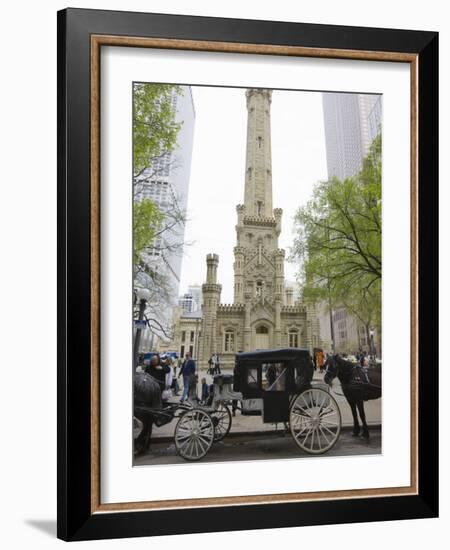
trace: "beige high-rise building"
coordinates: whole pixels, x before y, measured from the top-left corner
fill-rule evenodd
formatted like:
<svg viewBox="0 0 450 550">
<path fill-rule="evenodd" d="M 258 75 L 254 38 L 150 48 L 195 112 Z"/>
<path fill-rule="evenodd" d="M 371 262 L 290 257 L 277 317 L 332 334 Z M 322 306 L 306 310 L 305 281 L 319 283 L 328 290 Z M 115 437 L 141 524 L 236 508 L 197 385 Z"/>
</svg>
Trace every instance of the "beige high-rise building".
<svg viewBox="0 0 450 550">
<path fill-rule="evenodd" d="M 214 353 L 218 354 L 223 366 L 233 366 L 235 352 L 269 348 L 292 347 L 306 347 L 311 349 L 320 344 L 319 326 L 313 305 L 294 303 L 292 288 L 285 288 L 284 269 L 285 251 L 279 248 L 278 240 L 281 231 L 282 209 L 273 208 L 272 185 L 270 114 L 272 90 L 250 89 L 245 92 L 248 112 L 244 204 L 237 205 L 236 244 L 234 251 L 234 302 L 230 304 L 221 304 L 221 286 L 217 279 L 219 257 L 215 254 L 209 254 L 206 259 L 207 269 L 205 282 L 202 287 L 203 302 L 198 352 L 199 365 L 205 367 L 209 358 Z M 176 336 L 183 331 L 189 320 L 182 315 L 175 329 Z"/>
</svg>

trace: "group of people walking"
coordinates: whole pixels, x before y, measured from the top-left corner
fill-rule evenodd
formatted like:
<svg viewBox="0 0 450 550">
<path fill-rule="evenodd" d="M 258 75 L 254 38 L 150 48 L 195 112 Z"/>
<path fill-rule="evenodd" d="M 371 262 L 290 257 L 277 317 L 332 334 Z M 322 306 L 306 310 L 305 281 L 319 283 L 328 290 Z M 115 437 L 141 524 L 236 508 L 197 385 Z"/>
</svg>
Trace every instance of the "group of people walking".
<svg viewBox="0 0 450 550">
<path fill-rule="evenodd" d="M 161 386 L 163 401 L 172 395 L 180 395 L 180 388 L 178 380 L 181 376 L 183 379 L 183 390 L 180 402 L 187 400 L 189 396 L 189 391 L 195 378 L 196 368 L 195 362 L 192 358 L 190 353 L 187 353 L 184 360 L 179 362 L 178 365 L 174 363 L 172 357 L 167 354 L 154 354 L 142 370 L 150 375 L 158 381 Z"/>
<path fill-rule="evenodd" d="M 220 360 L 218 355 L 215 353 L 213 354 L 212 354 L 208 361 L 208 369 L 207 373 L 211 375 L 220 374 L 221 374 L 220 364 Z"/>
<path fill-rule="evenodd" d="M 347 359 L 358 364 L 358 366 L 363 367 L 368 367 L 371 362 L 375 360 L 375 356 L 370 355 L 367 351 L 360 350 L 351 354 L 343 353 L 339 353 L 343 359 Z M 323 372 L 327 369 L 328 362 L 332 355 L 331 353 L 325 353 L 321 348 L 315 348 L 314 350 L 313 357 L 314 369 Z"/>
<path fill-rule="evenodd" d="M 360 349 L 360 350 L 349 355 L 349 354 L 345 353 L 341 354 L 342 358 L 349 360 L 353 362 L 357 362 L 359 366 L 364 367 L 368 367 L 372 362 L 376 360 L 376 356 L 369 353 Z"/>
<path fill-rule="evenodd" d="M 185 358 L 179 360 L 176 364 L 170 355 L 156 353 L 139 369 L 149 374 L 158 381 L 161 387 L 163 401 L 173 395 L 177 396 L 181 394 L 180 402 L 186 401 L 192 395 L 196 396 L 197 374 L 197 369 L 195 361 L 190 353 L 186 353 Z M 215 353 L 209 358 L 207 374 L 212 375 L 221 374 L 220 360 L 218 355 Z M 201 402 L 206 402 L 209 395 L 209 385 L 206 383 L 206 379 L 202 377 Z M 181 376 L 183 380 L 183 386 L 182 393 L 178 381 Z"/>
</svg>

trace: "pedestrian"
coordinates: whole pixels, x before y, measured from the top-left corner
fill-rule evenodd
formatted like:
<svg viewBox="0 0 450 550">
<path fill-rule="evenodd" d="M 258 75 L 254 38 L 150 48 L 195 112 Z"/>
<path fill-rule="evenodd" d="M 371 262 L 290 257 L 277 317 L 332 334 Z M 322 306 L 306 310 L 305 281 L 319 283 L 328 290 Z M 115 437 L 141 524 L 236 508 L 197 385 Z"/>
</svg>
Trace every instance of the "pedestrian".
<svg viewBox="0 0 450 550">
<path fill-rule="evenodd" d="M 212 362 L 213 375 L 214 374 L 221 374 L 220 367 L 220 361 L 218 356 L 217 353 L 214 353 L 211 358 Z"/>
<path fill-rule="evenodd" d="M 321 373 L 323 372 L 324 366 L 324 355 L 323 350 L 319 349 L 317 352 L 317 366 L 318 366 Z"/>
<path fill-rule="evenodd" d="M 173 390 L 174 395 L 178 396 L 180 392 L 180 389 L 177 378 L 177 373 L 179 362 L 175 363 L 172 360 L 173 376 L 171 389 Z"/>
<path fill-rule="evenodd" d="M 178 375 L 178 378 L 183 375 L 183 392 L 181 397 L 180 402 L 181 403 L 187 400 L 189 395 L 189 390 L 191 381 L 193 376 L 195 376 L 196 366 L 195 362 L 192 358 L 190 353 L 186 353 L 185 359 Z"/>
<path fill-rule="evenodd" d="M 208 369 L 207 374 L 213 375 L 214 373 L 213 361 L 212 357 L 214 356 L 211 356 L 208 361 Z"/>
<path fill-rule="evenodd" d="M 172 397 L 172 389 L 174 374 L 172 363 L 172 358 L 166 354 L 161 355 L 161 362 L 162 366 L 166 366 L 169 368 L 169 372 L 166 373 L 165 378 L 165 387 L 162 393 L 162 397 L 163 401 L 166 401 Z"/>
<path fill-rule="evenodd" d="M 206 378 L 202 378 L 201 381 L 201 401 L 203 405 L 206 405 L 208 400 L 209 394 L 209 388 L 206 382 Z"/>
<path fill-rule="evenodd" d="M 221 374 L 220 364 L 220 360 L 218 355 L 216 353 L 216 370 L 217 374 Z"/>
</svg>

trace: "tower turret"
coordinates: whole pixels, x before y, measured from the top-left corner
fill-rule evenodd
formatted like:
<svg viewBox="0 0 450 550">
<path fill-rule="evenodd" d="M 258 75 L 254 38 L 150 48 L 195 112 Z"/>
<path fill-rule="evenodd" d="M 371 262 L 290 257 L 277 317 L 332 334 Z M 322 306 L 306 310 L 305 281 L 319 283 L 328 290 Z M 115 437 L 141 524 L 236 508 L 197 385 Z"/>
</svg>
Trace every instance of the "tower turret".
<svg viewBox="0 0 450 550">
<path fill-rule="evenodd" d="M 219 260 L 219 256 L 216 254 L 208 254 L 206 259 L 207 263 L 207 273 L 206 282 L 212 284 L 217 284 L 217 271 Z"/>
<path fill-rule="evenodd" d="M 202 285 L 203 303 L 202 338 L 202 347 L 203 349 L 202 356 L 205 360 L 217 351 L 216 333 L 217 331 L 217 309 L 220 302 L 221 289 L 221 285 L 217 283 L 217 270 L 220 257 L 216 254 L 208 254 L 206 259 L 207 269 L 206 282 Z"/>
</svg>

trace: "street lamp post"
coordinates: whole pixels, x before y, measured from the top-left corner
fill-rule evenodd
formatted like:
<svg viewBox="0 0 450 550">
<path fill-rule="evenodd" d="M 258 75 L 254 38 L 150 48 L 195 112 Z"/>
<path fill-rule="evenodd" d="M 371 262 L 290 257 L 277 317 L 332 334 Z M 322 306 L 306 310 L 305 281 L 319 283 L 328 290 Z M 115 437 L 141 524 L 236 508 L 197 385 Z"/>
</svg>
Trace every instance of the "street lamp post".
<svg viewBox="0 0 450 550">
<path fill-rule="evenodd" d="M 329 309 L 330 332 L 331 337 L 332 353 L 333 356 L 336 352 L 335 339 L 334 326 L 333 311 L 331 297 L 331 293 L 330 289 L 328 289 Z M 328 282 L 328 286 L 329 288 L 329 280 Z"/>
<path fill-rule="evenodd" d="M 198 317 L 196 320 L 196 328 L 195 341 L 196 339 L 195 346 L 195 358 L 197 366 L 198 369 L 198 365 L 199 349 L 198 351 L 199 343 L 199 326 L 200 320 Z"/>
<path fill-rule="evenodd" d="M 375 358 L 376 353 L 374 343 L 374 328 L 372 327 L 371 326 L 369 330 L 370 340 L 370 352 L 372 356 L 373 357 Z"/>
<path fill-rule="evenodd" d="M 139 288 L 136 292 L 136 300 L 139 304 L 138 323 L 136 327 L 133 352 L 133 373 L 135 373 L 138 365 L 139 351 L 141 335 L 142 330 L 141 323 L 144 319 L 145 309 L 150 297 L 150 293 L 148 289 L 143 288 Z"/>
</svg>

